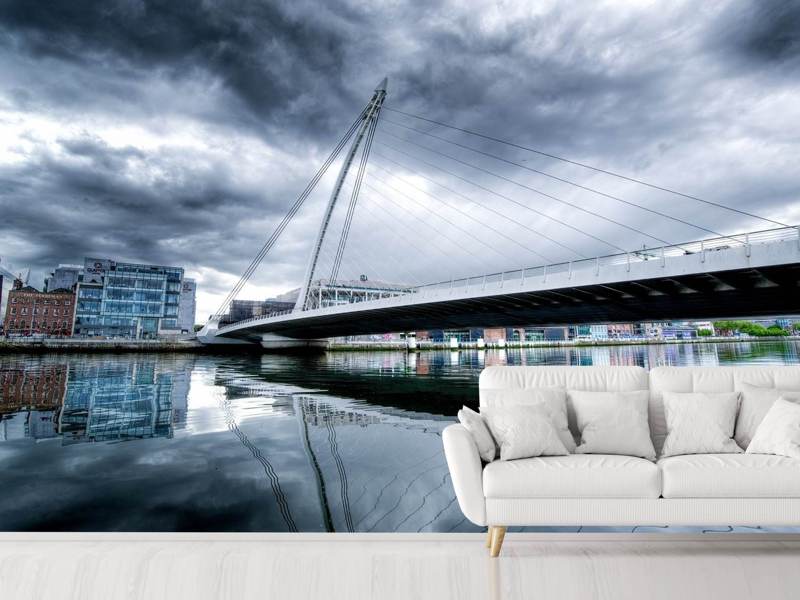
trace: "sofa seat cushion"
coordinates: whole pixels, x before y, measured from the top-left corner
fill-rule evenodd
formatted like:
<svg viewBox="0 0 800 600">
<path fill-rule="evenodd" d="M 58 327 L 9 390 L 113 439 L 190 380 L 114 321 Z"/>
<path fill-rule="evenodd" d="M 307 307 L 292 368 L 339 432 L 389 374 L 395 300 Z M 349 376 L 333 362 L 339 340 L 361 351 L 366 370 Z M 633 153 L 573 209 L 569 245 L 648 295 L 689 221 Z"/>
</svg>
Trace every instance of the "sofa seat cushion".
<svg viewBox="0 0 800 600">
<path fill-rule="evenodd" d="M 657 463 L 662 473 L 663 498 L 800 498 L 800 460 L 782 456 L 751 454 L 698 454 L 692 455 L 674 456 L 662 459 Z"/>
<path fill-rule="evenodd" d="M 660 471 L 653 462 L 641 458 L 619 455 L 589 454 L 572 454 L 564 456 L 545 456 L 509 461 L 491 463 L 483 470 L 483 481 L 484 493 L 487 498 L 658 498 L 661 492 Z"/>
</svg>

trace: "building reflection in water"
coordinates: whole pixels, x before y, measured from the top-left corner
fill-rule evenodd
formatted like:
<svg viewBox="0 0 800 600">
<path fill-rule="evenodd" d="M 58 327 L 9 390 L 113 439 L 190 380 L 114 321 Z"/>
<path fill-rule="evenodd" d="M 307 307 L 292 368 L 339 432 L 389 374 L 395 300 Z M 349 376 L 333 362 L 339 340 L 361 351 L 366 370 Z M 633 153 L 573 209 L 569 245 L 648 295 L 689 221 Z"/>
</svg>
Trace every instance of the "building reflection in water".
<svg viewBox="0 0 800 600">
<path fill-rule="evenodd" d="M 167 369 L 154 359 L 126 361 L 113 358 L 106 360 L 51 362 L 44 359 L 34 366 L 28 361 L 24 368 L 7 367 L 0 370 L 0 440 L 27 438 L 35 440 L 60 437 L 65 444 L 95 441 L 109 441 L 155 437 L 171 437 L 175 428 L 185 424 L 190 371 Z"/>
</svg>

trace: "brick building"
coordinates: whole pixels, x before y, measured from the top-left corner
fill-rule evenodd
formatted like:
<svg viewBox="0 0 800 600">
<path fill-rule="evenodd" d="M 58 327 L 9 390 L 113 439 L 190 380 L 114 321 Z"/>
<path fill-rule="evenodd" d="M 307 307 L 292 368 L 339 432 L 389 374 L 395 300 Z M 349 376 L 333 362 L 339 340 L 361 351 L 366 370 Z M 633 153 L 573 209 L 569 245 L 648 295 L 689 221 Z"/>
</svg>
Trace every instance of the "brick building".
<svg viewBox="0 0 800 600">
<path fill-rule="evenodd" d="M 29 286 L 23 286 L 21 280 L 16 280 L 9 294 L 4 322 L 4 331 L 6 335 L 34 335 L 38 334 L 60 336 L 72 336 L 73 319 L 75 307 L 75 295 L 71 290 L 60 289 L 49 292 L 41 292 Z"/>
</svg>

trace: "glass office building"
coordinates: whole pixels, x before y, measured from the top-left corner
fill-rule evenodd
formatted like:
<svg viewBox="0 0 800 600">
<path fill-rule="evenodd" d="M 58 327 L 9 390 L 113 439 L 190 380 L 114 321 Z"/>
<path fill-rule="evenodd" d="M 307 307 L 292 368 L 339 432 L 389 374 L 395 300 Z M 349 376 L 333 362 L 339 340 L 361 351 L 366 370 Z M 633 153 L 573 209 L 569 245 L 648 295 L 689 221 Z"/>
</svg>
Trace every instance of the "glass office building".
<svg viewBox="0 0 800 600">
<path fill-rule="evenodd" d="M 160 335 L 173 335 L 181 332 L 178 321 L 184 272 L 182 268 L 118 262 L 106 259 L 86 258 L 83 276 L 77 287 L 74 335 L 85 337 L 124 337 L 138 339 L 154 338 Z"/>
</svg>

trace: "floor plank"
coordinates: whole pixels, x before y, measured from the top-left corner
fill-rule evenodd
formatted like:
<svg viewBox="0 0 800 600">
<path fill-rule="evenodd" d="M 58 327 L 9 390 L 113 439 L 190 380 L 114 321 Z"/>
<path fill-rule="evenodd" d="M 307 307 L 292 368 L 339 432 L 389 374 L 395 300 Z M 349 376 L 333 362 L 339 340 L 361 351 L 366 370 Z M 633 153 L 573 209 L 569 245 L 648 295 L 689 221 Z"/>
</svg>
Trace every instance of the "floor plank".
<svg viewBox="0 0 800 600">
<path fill-rule="evenodd" d="M 800 536 L 763 534 L 686 536 L 675 534 L 508 534 L 499 559 L 488 558 L 484 534 L 373 535 L 355 534 L 0 534 L 0 598 L 21 599 L 129 600 L 133 599 L 184 598 L 195 600 L 319 598 L 437 599 L 591 598 L 621 600 L 723 597 L 727 600 L 796 598 L 800 583 Z"/>
</svg>

